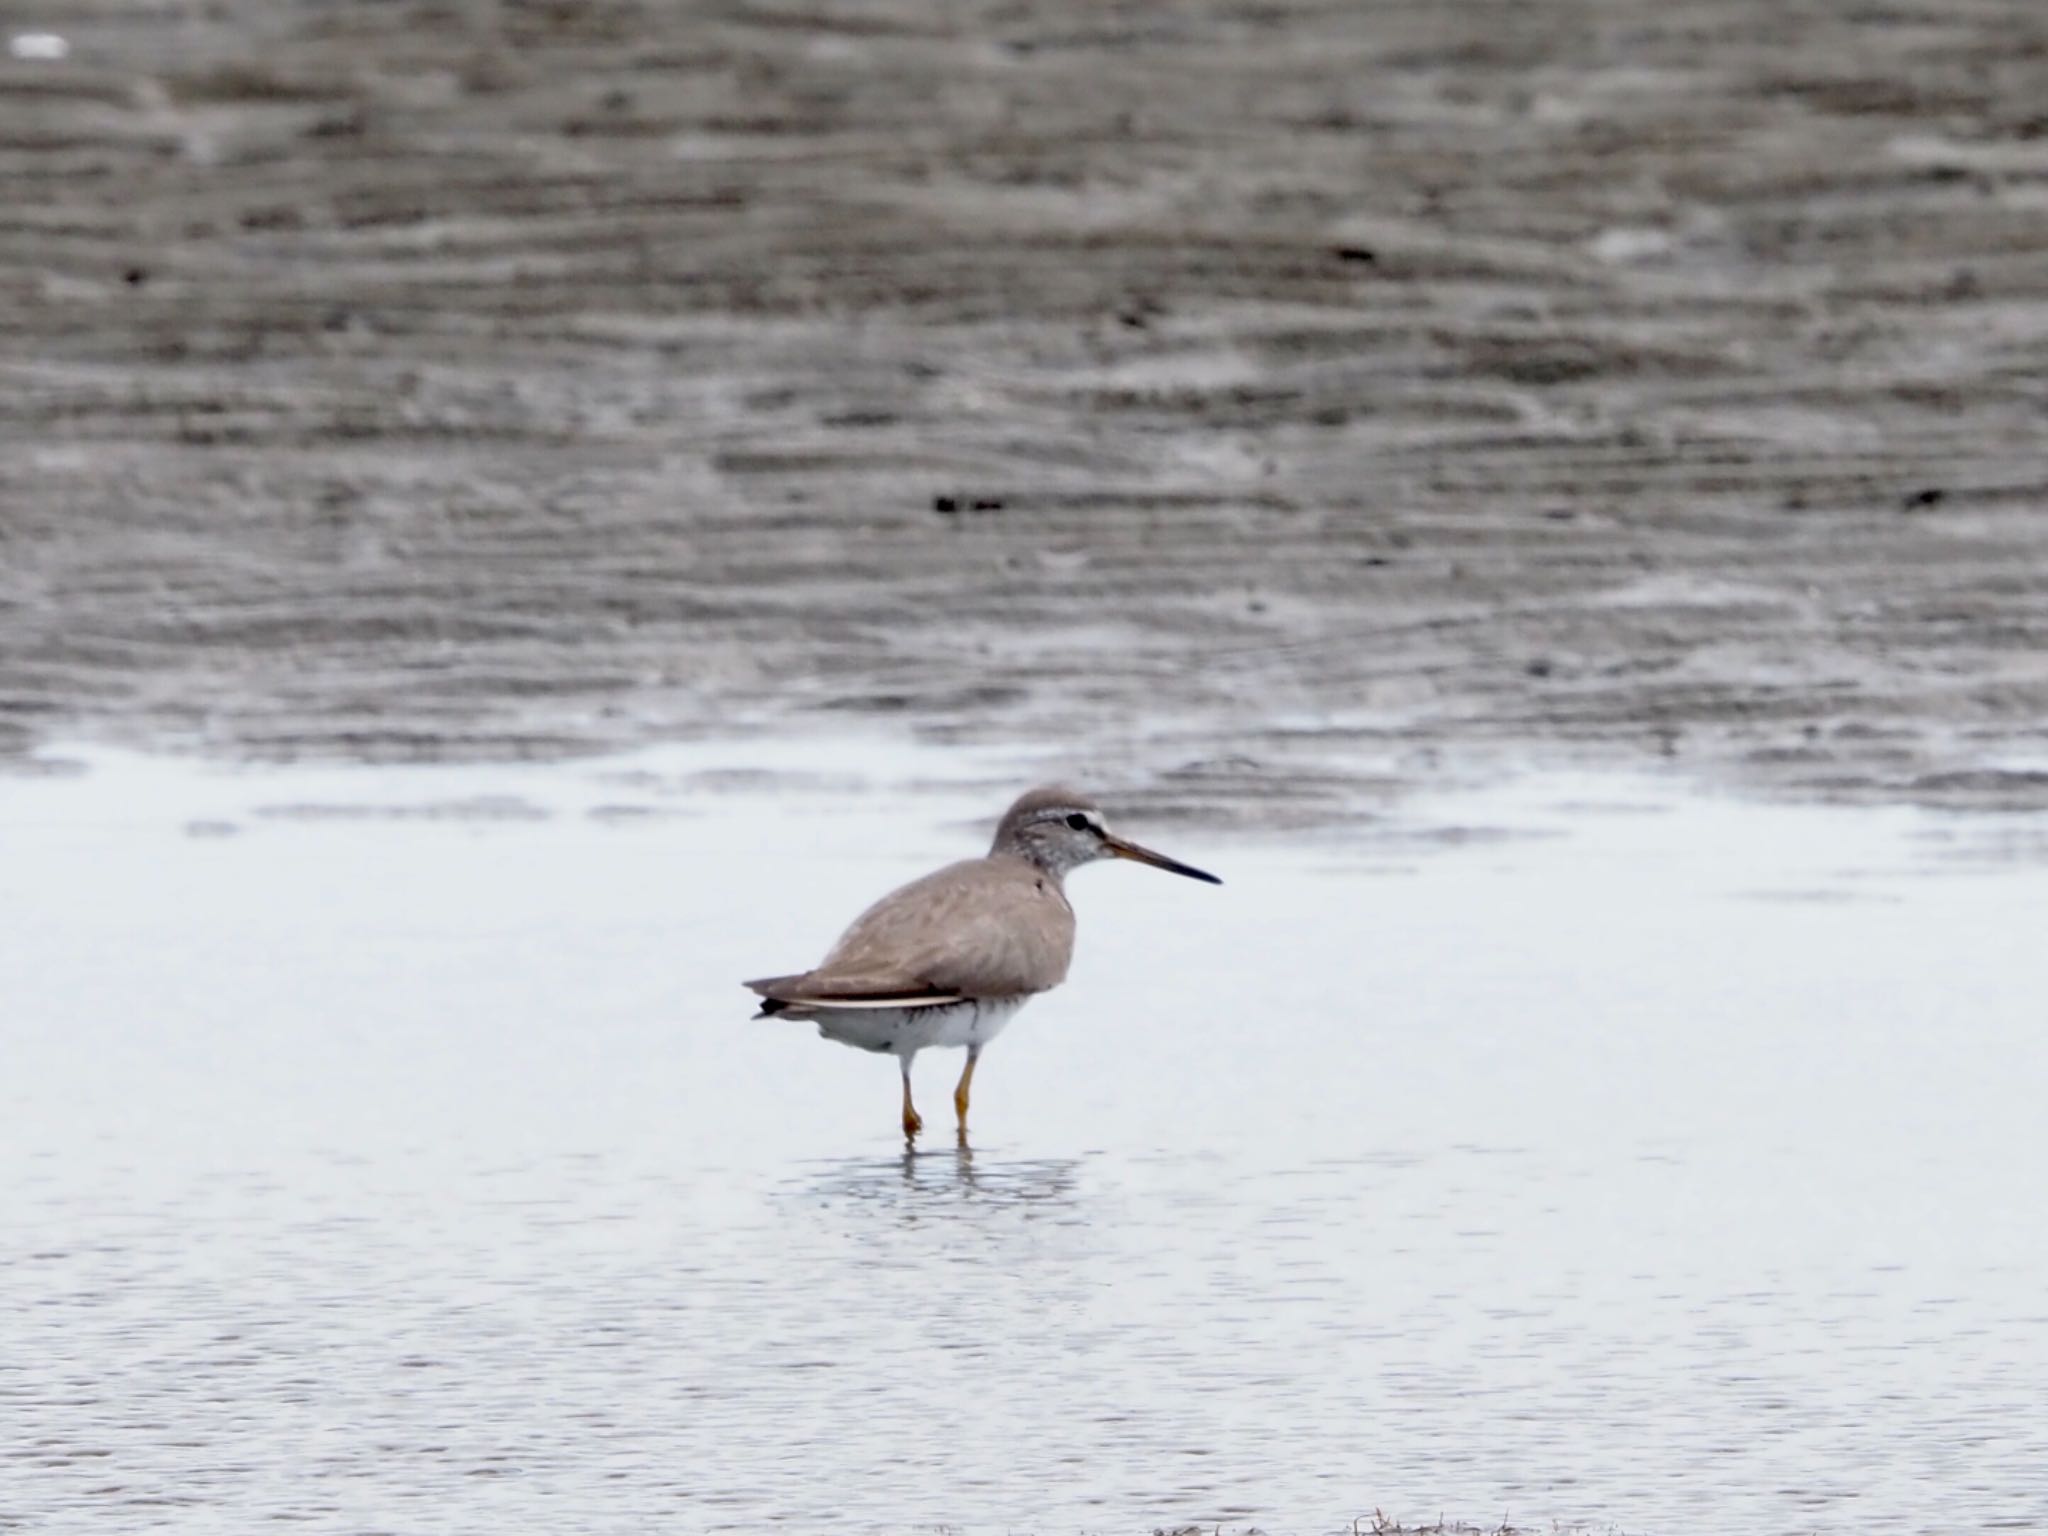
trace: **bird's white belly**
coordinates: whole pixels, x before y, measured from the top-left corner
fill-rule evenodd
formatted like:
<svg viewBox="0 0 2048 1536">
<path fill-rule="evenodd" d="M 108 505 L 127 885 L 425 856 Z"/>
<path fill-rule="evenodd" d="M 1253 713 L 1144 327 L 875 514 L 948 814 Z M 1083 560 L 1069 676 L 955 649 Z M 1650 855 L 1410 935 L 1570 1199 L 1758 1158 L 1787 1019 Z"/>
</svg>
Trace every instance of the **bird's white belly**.
<svg viewBox="0 0 2048 1536">
<path fill-rule="evenodd" d="M 998 1035 L 1029 998 L 1019 997 L 979 1000 L 915 1009 L 820 1009 L 816 1015 L 820 1035 L 860 1049 L 904 1055 L 932 1047 L 979 1047 Z"/>
</svg>

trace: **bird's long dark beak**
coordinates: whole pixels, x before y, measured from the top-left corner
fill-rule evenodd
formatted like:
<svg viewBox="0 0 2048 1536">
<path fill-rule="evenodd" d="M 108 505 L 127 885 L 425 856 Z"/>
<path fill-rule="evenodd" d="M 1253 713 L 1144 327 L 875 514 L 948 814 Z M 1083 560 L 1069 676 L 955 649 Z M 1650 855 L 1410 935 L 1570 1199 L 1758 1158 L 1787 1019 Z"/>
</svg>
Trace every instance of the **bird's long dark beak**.
<svg viewBox="0 0 2048 1536">
<path fill-rule="evenodd" d="M 1217 885 L 1223 884 L 1220 878 L 1207 872 L 1180 862 L 1115 835 L 1104 835 L 1104 847 L 1117 857 L 1143 863 L 1179 875 Z"/>
</svg>

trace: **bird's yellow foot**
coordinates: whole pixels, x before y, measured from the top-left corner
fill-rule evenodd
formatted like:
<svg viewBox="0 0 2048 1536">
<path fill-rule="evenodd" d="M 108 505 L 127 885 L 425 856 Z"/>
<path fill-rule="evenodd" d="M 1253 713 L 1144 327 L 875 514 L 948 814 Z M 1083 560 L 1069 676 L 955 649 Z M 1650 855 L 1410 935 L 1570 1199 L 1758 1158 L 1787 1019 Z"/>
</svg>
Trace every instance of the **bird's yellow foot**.
<svg viewBox="0 0 2048 1536">
<path fill-rule="evenodd" d="M 902 1124 L 906 1140 L 914 1140 L 922 1130 L 923 1123 L 913 1104 L 908 1066 L 906 1061 L 902 1077 Z"/>
<path fill-rule="evenodd" d="M 959 1138 L 964 1145 L 966 1138 L 971 1086 L 978 1055 L 977 1051 L 970 1051 L 962 1076 L 958 1083 L 953 1097 L 956 1114 Z"/>
</svg>

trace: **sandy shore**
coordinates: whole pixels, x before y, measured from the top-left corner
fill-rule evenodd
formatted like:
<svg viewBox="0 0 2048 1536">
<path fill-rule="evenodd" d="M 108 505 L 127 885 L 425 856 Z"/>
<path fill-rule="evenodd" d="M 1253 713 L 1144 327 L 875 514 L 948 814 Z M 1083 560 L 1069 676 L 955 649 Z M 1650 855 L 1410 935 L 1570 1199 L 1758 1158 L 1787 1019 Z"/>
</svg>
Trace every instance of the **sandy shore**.
<svg viewBox="0 0 2048 1536">
<path fill-rule="evenodd" d="M 0 745 L 85 735 L 272 757 L 463 758 L 590 751 L 675 736 L 876 719 L 919 734 L 1067 743 L 1076 769 L 1182 809 L 1313 820 L 1354 806 L 1361 764 L 1385 787 L 1535 758 L 1664 763 L 1785 793 L 1973 805 L 2048 805 L 2048 20 L 2030 0 L 1799 7 L 1763 0 L 1133 6 L 405 3 L 156 5 L 22 0 L 8 26 L 63 34 L 70 56 L 0 62 Z"/>
</svg>

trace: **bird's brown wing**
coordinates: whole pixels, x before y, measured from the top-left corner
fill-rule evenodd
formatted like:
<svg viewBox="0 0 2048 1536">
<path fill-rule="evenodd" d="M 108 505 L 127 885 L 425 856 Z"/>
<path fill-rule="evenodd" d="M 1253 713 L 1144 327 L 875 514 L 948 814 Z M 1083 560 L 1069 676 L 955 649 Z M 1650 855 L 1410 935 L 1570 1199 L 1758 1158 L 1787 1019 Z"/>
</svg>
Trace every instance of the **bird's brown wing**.
<svg viewBox="0 0 2048 1536">
<path fill-rule="evenodd" d="M 1073 949 L 1073 913 L 1057 885 L 1021 859 L 977 859 L 949 866 L 884 896 L 853 923 L 816 970 L 746 983 L 751 989 L 791 1010 L 809 1007 L 923 1007 L 977 998 L 1021 996 L 1049 989 L 1064 980 Z"/>
</svg>

